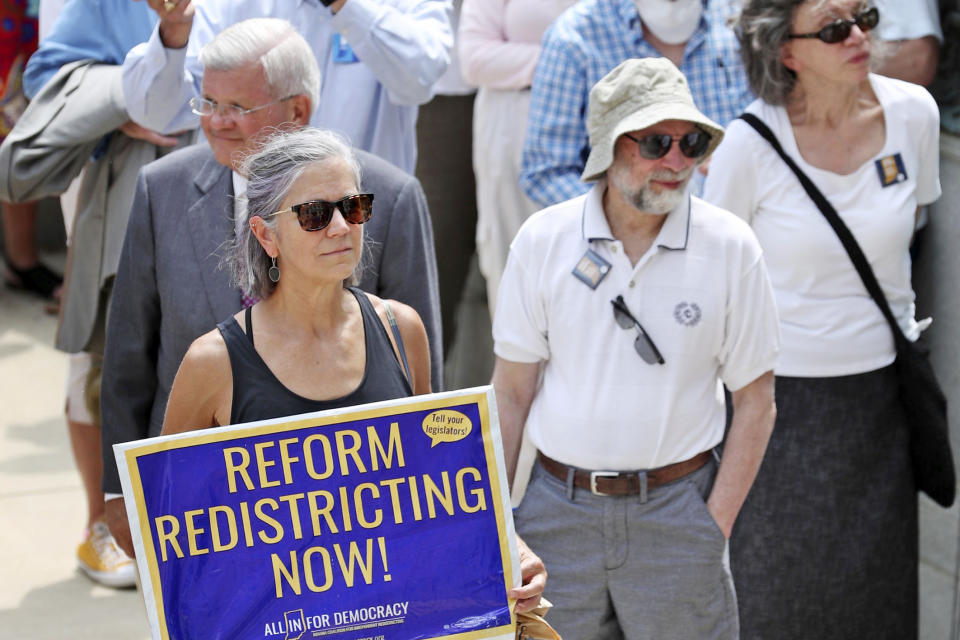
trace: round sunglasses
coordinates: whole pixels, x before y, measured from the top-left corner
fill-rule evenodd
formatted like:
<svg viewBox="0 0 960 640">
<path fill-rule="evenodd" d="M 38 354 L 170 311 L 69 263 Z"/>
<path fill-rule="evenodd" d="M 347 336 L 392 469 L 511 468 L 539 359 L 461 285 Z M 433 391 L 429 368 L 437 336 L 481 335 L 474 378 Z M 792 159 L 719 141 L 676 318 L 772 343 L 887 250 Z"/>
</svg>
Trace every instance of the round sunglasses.
<svg viewBox="0 0 960 640">
<path fill-rule="evenodd" d="M 877 26 L 880 16 L 878 8 L 874 7 L 855 15 L 852 19 L 838 19 L 825 26 L 816 32 L 800 34 L 790 34 L 789 39 L 802 38 L 815 38 L 829 44 L 844 42 L 849 36 L 854 25 L 864 32 L 870 31 Z"/>
<path fill-rule="evenodd" d="M 651 134 L 638 139 L 628 133 L 623 135 L 636 143 L 641 156 L 647 159 L 658 159 L 664 157 L 673 145 L 674 140 L 678 140 L 679 148 L 683 155 L 689 158 L 698 158 L 703 156 L 708 149 L 711 139 L 711 135 L 699 128 L 692 132 L 681 136 L 675 137 L 668 134 Z"/>
<path fill-rule="evenodd" d="M 363 224 L 371 218 L 374 193 L 362 193 L 344 197 L 337 201 L 314 200 L 294 205 L 286 209 L 267 214 L 262 217 L 271 217 L 290 211 L 295 213 L 301 228 L 306 231 L 320 231 L 327 227 L 332 220 L 334 211 L 339 209 L 345 220 L 352 224 Z"/>
</svg>

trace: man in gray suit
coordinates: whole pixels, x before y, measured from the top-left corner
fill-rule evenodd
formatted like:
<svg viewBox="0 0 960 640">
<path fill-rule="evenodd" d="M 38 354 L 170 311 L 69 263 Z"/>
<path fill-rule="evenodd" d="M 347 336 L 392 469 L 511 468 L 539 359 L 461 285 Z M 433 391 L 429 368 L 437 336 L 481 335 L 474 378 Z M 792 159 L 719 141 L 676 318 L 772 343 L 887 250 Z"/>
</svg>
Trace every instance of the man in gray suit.
<svg viewBox="0 0 960 640">
<path fill-rule="evenodd" d="M 202 85 L 203 97 L 192 100 L 209 143 L 171 153 L 141 170 L 115 284 L 108 320 L 101 397 L 104 480 L 108 522 L 120 546 L 133 553 L 112 445 L 159 434 L 170 388 L 182 357 L 193 340 L 242 308 L 242 292 L 230 285 L 229 273 L 219 268 L 223 245 L 234 240 L 234 208 L 242 206 L 246 180 L 237 171 L 243 158 L 270 130 L 306 127 L 317 100 L 320 70 L 308 45 L 286 21 L 265 18 L 243 21 L 221 32 L 200 54 L 205 69 Z M 359 285 L 364 290 L 409 304 L 421 315 L 430 340 L 433 385 L 440 387 L 440 332 L 436 266 L 431 225 L 422 189 L 416 179 L 369 153 L 356 151 L 362 167 L 364 190 L 376 193 L 375 213 L 365 227 L 369 247 Z"/>
</svg>

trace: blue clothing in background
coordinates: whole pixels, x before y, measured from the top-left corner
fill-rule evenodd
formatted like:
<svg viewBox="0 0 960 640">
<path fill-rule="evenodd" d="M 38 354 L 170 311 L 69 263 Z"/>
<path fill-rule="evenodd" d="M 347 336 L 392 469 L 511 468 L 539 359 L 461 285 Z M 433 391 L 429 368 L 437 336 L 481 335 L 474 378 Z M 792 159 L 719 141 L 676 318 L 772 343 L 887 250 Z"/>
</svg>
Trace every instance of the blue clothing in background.
<svg viewBox="0 0 960 640">
<path fill-rule="evenodd" d="M 108 64 L 122 64 L 130 48 L 147 40 L 158 20 L 156 13 L 150 9 L 146 2 L 134 2 L 130 0 L 68 0 L 49 34 L 40 44 L 39 48 L 30 58 L 23 76 L 24 91 L 28 98 L 33 98 L 43 86 L 63 65 L 78 60 L 91 59 Z"/>
<path fill-rule="evenodd" d="M 588 98 L 593 85 L 622 62 L 630 58 L 661 57 L 661 53 L 646 40 L 634 0 L 581 0 L 558 18 L 543 36 L 542 50 L 533 81 L 527 133 L 523 153 L 519 184 L 533 201 L 545 207 L 586 193 L 590 186 L 579 179 L 589 153 L 589 138 L 586 126 Z M 686 77 L 696 106 L 707 116 L 724 127 L 754 100 L 740 59 L 738 43 L 726 20 L 738 12 L 736 0 L 704 0 L 703 18 L 686 45 L 679 69 Z"/>
</svg>

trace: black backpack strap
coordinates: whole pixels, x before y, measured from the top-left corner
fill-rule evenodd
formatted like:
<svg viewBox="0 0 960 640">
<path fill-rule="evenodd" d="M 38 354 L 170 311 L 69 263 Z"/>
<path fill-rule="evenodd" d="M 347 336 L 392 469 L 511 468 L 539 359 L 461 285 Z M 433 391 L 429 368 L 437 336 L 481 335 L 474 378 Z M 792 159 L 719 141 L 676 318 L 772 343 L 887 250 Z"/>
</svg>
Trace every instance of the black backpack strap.
<svg viewBox="0 0 960 640">
<path fill-rule="evenodd" d="M 739 117 L 757 131 L 774 149 L 795 174 L 806 192 L 824 216 L 837 235 L 869 293 L 879 308 L 893 331 L 895 342 L 906 339 L 890 308 L 887 300 L 868 261 L 852 233 L 826 198 L 809 178 L 783 149 L 775 135 L 763 121 L 752 113 L 743 113 Z"/>
</svg>

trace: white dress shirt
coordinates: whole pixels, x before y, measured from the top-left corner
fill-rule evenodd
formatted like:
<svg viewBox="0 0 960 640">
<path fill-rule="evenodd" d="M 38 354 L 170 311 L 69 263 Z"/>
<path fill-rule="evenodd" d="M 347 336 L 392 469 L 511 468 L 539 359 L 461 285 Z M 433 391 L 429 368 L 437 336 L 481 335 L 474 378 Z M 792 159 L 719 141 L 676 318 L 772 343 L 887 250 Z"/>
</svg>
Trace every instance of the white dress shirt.
<svg viewBox="0 0 960 640">
<path fill-rule="evenodd" d="M 199 94 L 202 70 L 197 58 L 200 49 L 224 28 L 246 19 L 268 16 L 288 20 L 308 42 L 315 53 L 321 72 L 320 98 L 310 124 L 345 134 L 353 145 L 376 154 L 412 174 L 416 161 L 416 107 L 432 98 L 434 86 L 449 64 L 453 38 L 450 23 L 451 0 L 349 0 L 335 16 L 317 0 L 202 0 L 196 4 L 196 12 L 188 46 L 169 50 L 162 45 L 157 28 L 148 42 L 131 49 L 124 64 L 124 91 L 131 118 L 143 126 L 168 133 L 198 126 L 200 119 L 189 110 L 188 99 Z M 339 61 L 334 46 L 338 36 L 354 52 L 358 62 Z"/>
</svg>

